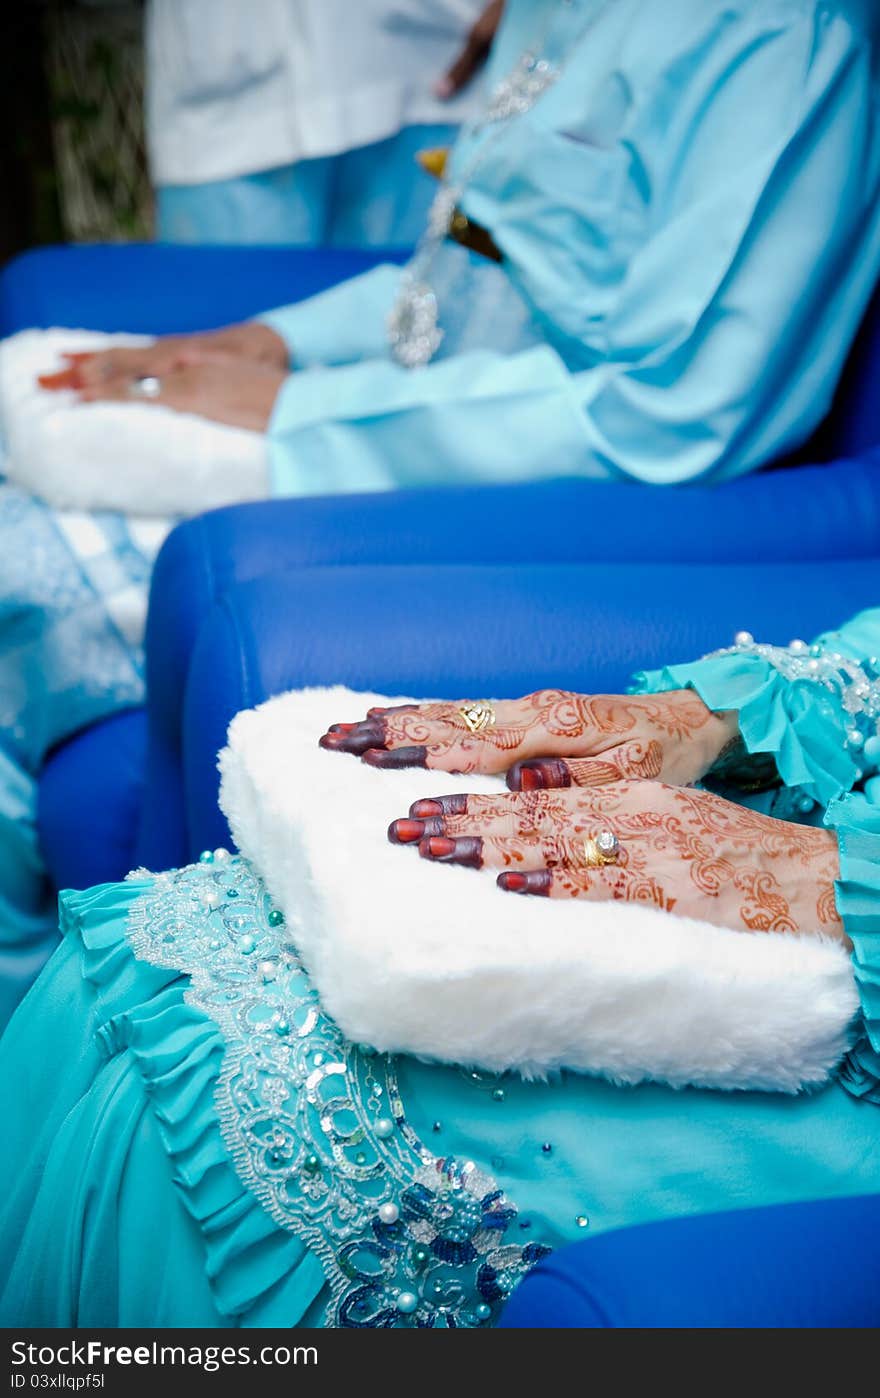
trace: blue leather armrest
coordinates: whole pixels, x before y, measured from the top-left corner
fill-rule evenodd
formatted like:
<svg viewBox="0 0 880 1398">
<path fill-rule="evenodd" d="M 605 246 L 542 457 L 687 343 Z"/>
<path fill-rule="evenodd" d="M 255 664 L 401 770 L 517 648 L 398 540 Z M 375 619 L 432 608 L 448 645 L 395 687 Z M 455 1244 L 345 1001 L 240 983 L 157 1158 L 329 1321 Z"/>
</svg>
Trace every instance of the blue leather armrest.
<svg viewBox="0 0 880 1398">
<path fill-rule="evenodd" d="M 166 772 L 166 789 L 180 780 L 180 727 L 184 690 L 193 644 L 206 615 L 228 586 L 295 567 L 323 565 L 504 564 L 513 556 L 522 563 L 690 563 L 815 560 L 816 576 L 825 559 L 880 556 L 880 451 L 827 467 L 801 467 L 762 474 L 713 489 L 693 487 L 655 491 L 645 487 L 571 480 L 505 487 L 476 487 L 269 501 L 223 509 L 184 523 L 168 539 L 155 568 L 147 635 L 151 767 Z M 162 865 L 180 858 L 181 832 L 172 813 L 166 821 Z M 161 828 L 152 809 L 146 810 L 146 824 Z M 148 787 L 148 803 L 161 786 L 156 781 Z"/>
<path fill-rule="evenodd" d="M 233 714 L 291 686 L 340 683 L 381 692 L 450 697 L 521 694 L 542 686 L 564 686 L 585 692 L 620 691 L 635 669 L 686 660 L 728 643 L 736 630 L 746 627 L 760 637 L 780 642 L 829 628 L 876 600 L 880 561 L 866 560 L 828 565 L 648 566 L 590 564 L 300 569 L 231 587 L 201 629 L 189 671 L 184 713 L 185 855 L 229 838 L 217 805 L 216 757 Z M 148 822 L 142 833 L 141 857 L 148 865 L 155 831 Z"/>
<path fill-rule="evenodd" d="M 501 1318 L 502 1328 L 831 1328 L 872 1327 L 880 1324 L 880 1195 L 774 1206 L 671 1220 L 615 1231 L 567 1247 L 539 1264 L 514 1293 Z"/>
<path fill-rule="evenodd" d="M 59 326 L 152 334 L 177 333 L 213 328 L 246 319 L 259 312 L 312 295 L 383 260 L 403 261 L 406 251 L 182 246 L 149 244 L 59 246 L 31 250 L 12 260 L 0 273 L 0 337 L 24 328 Z"/>
</svg>

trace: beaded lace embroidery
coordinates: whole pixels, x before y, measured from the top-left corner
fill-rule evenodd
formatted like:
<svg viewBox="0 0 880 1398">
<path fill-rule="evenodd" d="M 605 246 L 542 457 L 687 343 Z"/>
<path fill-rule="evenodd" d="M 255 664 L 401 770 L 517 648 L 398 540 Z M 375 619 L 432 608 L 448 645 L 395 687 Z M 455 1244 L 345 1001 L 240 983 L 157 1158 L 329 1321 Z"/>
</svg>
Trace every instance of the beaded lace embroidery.
<svg viewBox="0 0 880 1398">
<path fill-rule="evenodd" d="M 870 753 L 880 738 L 880 659 L 874 656 L 862 662 L 833 649 L 828 643 L 809 644 L 802 640 L 795 640 L 787 647 L 756 643 L 748 633 L 741 633 L 733 646 L 712 653 L 707 659 L 731 655 L 752 655 L 768 662 L 788 681 L 809 682 L 821 687 L 827 696 L 826 705 L 829 714 L 836 716 L 842 708 L 848 722 L 845 738 L 847 748 L 855 755 L 861 754 L 868 743 Z"/>
<path fill-rule="evenodd" d="M 517 1212 L 493 1180 L 472 1161 L 436 1157 L 419 1139 L 406 1118 L 393 1058 L 347 1042 L 320 1006 L 281 914 L 273 910 L 263 885 L 245 860 L 219 851 L 196 866 L 158 876 L 130 913 L 129 938 L 137 957 L 186 973 L 192 983 L 184 998 L 217 1023 L 227 1044 L 215 1098 L 222 1137 L 240 1178 L 280 1227 L 297 1235 L 321 1260 L 330 1289 L 326 1324 L 337 1327 L 473 1327 L 488 1324 L 515 1285 L 549 1249 L 536 1242 L 522 1246 L 505 1240 Z"/>
</svg>

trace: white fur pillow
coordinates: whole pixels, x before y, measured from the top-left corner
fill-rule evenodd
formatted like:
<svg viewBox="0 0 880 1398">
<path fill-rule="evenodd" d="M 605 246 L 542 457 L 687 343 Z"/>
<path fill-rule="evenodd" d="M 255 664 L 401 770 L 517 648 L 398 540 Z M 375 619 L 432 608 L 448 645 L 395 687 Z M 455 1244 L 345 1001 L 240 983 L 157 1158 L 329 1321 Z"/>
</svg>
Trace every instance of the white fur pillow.
<svg viewBox="0 0 880 1398">
<path fill-rule="evenodd" d="M 200 417 L 141 402 L 81 404 L 71 391 L 41 390 L 36 377 L 63 368 L 62 353 L 150 343 L 146 337 L 53 329 L 23 331 L 0 343 L 0 433 L 5 443 L 4 470 L 11 480 L 54 507 L 63 510 L 114 510 L 129 514 L 186 516 L 226 504 L 264 497 L 270 492 L 266 438 L 261 434 L 221 425 Z"/>
<path fill-rule="evenodd" d="M 387 842 L 386 827 L 418 798 L 456 790 L 497 790 L 499 781 L 415 771 L 383 772 L 316 746 L 330 722 L 360 718 L 371 704 L 402 702 L 336 688 L 289 693 L 234 718 L 219 764 L 222 775 L 221 803 L 238 846 L 262 875 L 285 916 L 326 1008 L 352 1041 L 495 1071 L 514 1069 L 531 1078 L 565 1067 L 632 1084 L 650 1078 L 673 1085 L 793 1091 L 824 1080 L 847 1048 L 857 998 L 848 957 L 840 945 L 811 936 L 753 935 L 716 928 L 636 905 L 546 901 L 501 893 L 491 873 L 437 866 Z"/>
</svg>

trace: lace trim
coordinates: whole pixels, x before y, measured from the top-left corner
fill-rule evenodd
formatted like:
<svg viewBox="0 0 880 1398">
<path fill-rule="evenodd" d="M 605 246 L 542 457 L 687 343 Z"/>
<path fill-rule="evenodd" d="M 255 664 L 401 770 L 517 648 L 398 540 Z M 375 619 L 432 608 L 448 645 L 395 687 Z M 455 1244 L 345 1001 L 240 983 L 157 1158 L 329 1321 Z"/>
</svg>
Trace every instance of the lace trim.
<svg viewBox="0 0 880 1398">
<path fill-rule="evenodd" d="M 227 1045 L 215 1099 L 222 1137 L 240 1178 L 279 1226 L 297 1235 L 321 1261 L 330 1290 L 326 1324 L 336 1327 L 475 1327 L 489 1324 L 516 1284 L 550 1248 L 535 1242 L 523 1246 L 505 1241 L 517 1211 L 491 1177 L 470 1160 L 434 1156 L 407 1121 L 393 1058 L 347 1042 L 320 1006 L 281 913 L 273 908 L 262 883 L 245 860 L 218 850 L 197 865 L 155 877 L 152 887 L 131 907 L 128 934 L 137 957 L 185 973 L 192 983 L 184 998 L 218 1025 Z"/>
</svg>

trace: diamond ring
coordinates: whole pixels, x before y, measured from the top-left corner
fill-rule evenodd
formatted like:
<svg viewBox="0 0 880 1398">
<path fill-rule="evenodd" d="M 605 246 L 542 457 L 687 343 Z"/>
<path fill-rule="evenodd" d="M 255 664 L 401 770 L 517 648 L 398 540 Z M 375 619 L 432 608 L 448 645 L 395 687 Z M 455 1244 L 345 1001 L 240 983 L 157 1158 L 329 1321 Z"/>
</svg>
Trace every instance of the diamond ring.
<svg viewBox="0 0 880 1398">
<path fill-rule="evenodd" d="M 158 399 L 162 390 L 161 378 L 151 375 L 134 378 L 130 383 L 128 389 L 129 396 L 150 400 Z"/>
<path fill-rule="evenodd" d="M 602 830 L 597 835 L 587 838 L 583 844 L 584 857 L 586 866 L 592 868 L 616 864 L 619 858 L 620 846 L 617 836 L 611 830 Z"/>
</svg>

